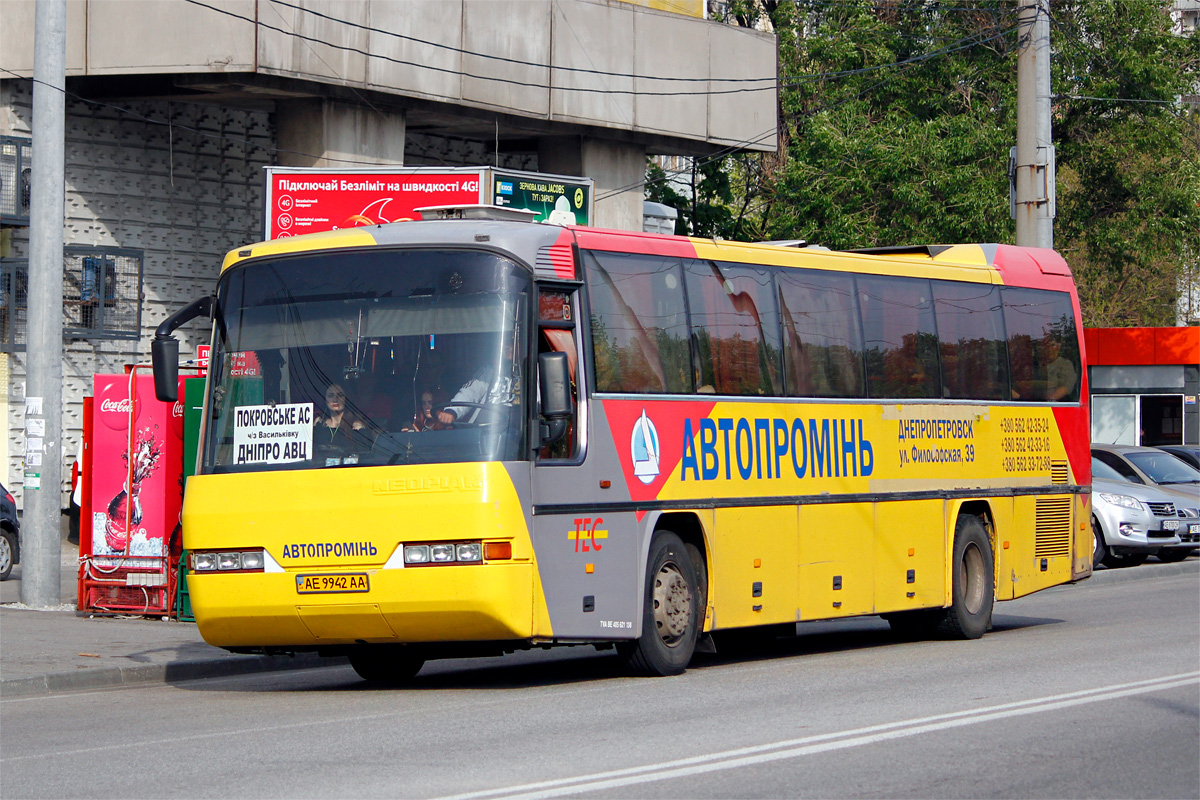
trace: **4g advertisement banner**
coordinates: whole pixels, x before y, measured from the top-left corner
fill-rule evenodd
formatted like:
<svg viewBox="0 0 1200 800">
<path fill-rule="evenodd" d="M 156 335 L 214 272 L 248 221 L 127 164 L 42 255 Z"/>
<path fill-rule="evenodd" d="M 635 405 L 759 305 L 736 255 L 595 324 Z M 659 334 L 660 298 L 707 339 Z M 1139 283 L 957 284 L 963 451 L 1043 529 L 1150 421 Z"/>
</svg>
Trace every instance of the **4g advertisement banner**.
<svg viewBox="0 0 1200 800">
<path fill-rule="evenodd" d="M 498 171 L 485 167 L 455 168 L 376 168 L 353 171 L 274 167 L 266 168 L 264 239 L 273 239 L 354 227 L 422 219 L 419 208 L 450 205 L 472 205 L 490 203 L 535 211 L 536 221 L 562 225 L 591 223 L 594 182 L 590 179 L 513 171 Z"/>
</svg>

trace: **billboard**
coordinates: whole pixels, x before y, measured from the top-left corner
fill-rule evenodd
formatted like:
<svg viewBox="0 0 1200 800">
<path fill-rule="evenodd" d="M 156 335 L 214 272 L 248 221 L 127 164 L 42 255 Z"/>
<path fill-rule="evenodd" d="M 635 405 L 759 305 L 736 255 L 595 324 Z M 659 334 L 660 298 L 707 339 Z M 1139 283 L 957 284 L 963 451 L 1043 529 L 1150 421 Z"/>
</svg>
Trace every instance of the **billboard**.
<svg viewBox="0 0 1200 800">
<path fill-rule="evenodd" d="M 387 170 L 335 171 L 268 167 L 267 175 L 265 237 L 269 239 L 422 218 L 414 209 L 427 206 L 477 204 L 484 202 L 484 170 L 446 168 L 434 172 L 391 168 Z"/>
<path fill-rule="evenodd" d="M 552 224 L 592 224 L 593 179 L 478 167 L 390 167 L 343 170 L 311 168 L 266 167 L 264 239 L 273 239 L 353 227 L 422 219 L 418 208 L 434 206 L 492 204 L 536 211 L 536 221 Z"/>
<path fill-rule="evenodd" d="M 524 172 L 494 170 L 490 184 L 491 202 L 496 205 L 503 205 L 537 212 L 536 221 L 559 225 L 590 225 L 592 217 L 593 179 Z"/>
</svg>

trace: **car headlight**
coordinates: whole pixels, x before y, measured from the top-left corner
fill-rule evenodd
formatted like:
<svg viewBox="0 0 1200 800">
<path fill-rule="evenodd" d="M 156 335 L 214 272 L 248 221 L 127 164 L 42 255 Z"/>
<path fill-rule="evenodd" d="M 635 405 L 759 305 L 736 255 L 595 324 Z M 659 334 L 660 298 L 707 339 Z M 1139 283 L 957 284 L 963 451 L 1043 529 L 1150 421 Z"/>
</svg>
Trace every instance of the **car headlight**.
<svg viewBox="0 0 1200 800">
<path fill-rule="evenodd" d="M 1143 510 L 1142 504 L 1136 498 L 1122 495 L 1104 493 L 1100 493 L 1100 497 L 1106 502 L 1113 505 L 1139 510 Z"/>
</svg>

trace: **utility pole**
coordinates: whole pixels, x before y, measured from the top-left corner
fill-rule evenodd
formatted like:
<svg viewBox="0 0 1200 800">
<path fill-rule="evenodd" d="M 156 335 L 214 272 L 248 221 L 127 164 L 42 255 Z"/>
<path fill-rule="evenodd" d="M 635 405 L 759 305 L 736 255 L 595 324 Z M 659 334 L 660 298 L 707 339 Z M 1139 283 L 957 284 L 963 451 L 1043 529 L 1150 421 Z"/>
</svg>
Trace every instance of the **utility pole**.
<svg viewBox="0 0 1200 800">
<path fill-rule="evenodd" d="M 1055 165 L 1050 116 L 1050 35 L 1049 0 L 1024 0 L 1018 11 L 1019 46 L 1017 84 L 1018 94 L 1017 117 L 1017 142 L 1012 160 L 1015 198 L 1013 211 L 1016 222 L 1016 243 L 1021 246 L 1053 248 L 1053 221 L 1055 214 Z"/>
<path fill-rule="evenodd" d="M 62 437 L 62 354 L 63 225 L 65 202 L 65 78 L 66 0 L 37 0 L 35 14 L 34 74 L 32 135 L 34 147 L 32 157 L 25 415 L 24 498 L 21 603 L 41 608 L 60 604 Z"/>
</svg>

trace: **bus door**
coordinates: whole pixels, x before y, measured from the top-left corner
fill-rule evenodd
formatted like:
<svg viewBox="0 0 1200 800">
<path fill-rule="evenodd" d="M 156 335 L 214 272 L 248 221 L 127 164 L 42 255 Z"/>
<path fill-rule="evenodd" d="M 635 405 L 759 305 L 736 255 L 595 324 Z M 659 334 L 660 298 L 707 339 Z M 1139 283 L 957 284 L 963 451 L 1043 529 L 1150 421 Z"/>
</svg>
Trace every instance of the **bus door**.
<svg viewBox="0 0 1200 800">
<path fill-rule="evenodd" d="M 566 352 L 570 368 L 576 412 L 563 439 L 542 447 L 535 453 L 532 473 L 533 535 L 541 580 L 555 638 L 625 639 L 636 633 L 639 605 L 639 570 L 638 519 L 629 507 L 632 503 L 601 404 L 587 400 L 578 317 L 579 303 L 577 287 L 542 285 L 539 290 L 538 352 Z"/>
</svg>

